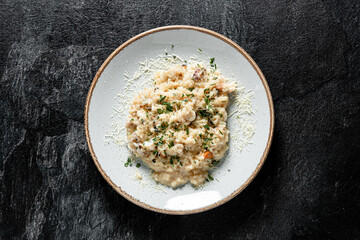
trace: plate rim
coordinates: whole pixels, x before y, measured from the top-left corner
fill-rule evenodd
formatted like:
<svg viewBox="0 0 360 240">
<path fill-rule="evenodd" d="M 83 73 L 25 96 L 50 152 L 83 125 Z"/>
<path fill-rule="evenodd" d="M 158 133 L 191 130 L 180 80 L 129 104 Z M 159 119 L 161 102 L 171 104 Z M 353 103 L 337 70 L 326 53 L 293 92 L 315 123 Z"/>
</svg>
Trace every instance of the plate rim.
<svg viewBox="0 0 360 240">
<path fill-rule="evenodd" d="M 183 215 L 199 213 L 215 208 L 227 202 L 235 197 L 245 189 L 253 180 L 257 176 L 265 161 L 269 152 L 273 137 L 274 127 L 275 121 L 273 101 L 269 87 L 264 75 L 256 63 L 246 51 L 233 41 L 219 33 L 205 28 L 187 25 L 170 25 L 151 29 L 141 33 L 129 39 L 118 47 L 108 56 L 99 69 L 93 79 L 88 92 L 85 105 L 84 120 L 86 140 L 92 158 L 98 170 L 106 181 L 115 191 L 126 199 L 138 206 L 155 212 L 174 215 Z M 246 59 L 252 66 L 260 78 L 266 93 L 270 112 L 270 125 L 269 134 L 266 146 L 258 164 L 255 169 L 245 182 L 242 185 L 229 195 L 223 199 L 215 203 L 201 208 L 190 210 L 168 210 L 154 207 L 142 202 L 130 195 L 115 184 L 109 177 L 102 168 L 93 149 L 89 132 L 88 123 L 89 119 L 88 118 L 89 108 L 93 91 L 96 86 L 98 80 L 107 66 L 116 55 L 129 45 L 138 40 L 148 35 L 162 31 L 173 30 L 178 30 L 181 29 L 192 30 L 208 34 L 223 41 L 231 46 L 245 57 Z"/>
</svg>

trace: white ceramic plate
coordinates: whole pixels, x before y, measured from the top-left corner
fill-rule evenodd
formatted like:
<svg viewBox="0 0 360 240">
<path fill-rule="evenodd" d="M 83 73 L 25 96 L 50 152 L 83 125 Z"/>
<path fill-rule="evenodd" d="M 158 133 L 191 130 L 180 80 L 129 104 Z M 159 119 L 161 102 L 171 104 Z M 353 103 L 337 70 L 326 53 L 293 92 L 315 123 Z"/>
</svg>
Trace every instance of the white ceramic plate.
<svg viewBox="0 0 360 240">
<path fill-rule="evenodd" d="M 272 98 L 266 81 L 261 71 L 252 58 L 241 48 L 231 40 L 215 32 L 203 28 L 188 26 L 168 26 L 147 31 L 132 38 L 115 50 L 106 60 L 97 73 L 91 85 L 86 102 L 85 113 L 85 126 L 87 142 L 94 161 L 100 172 L 109 184 L 121 195 L 132 202 L 147 209 L 163 213 L 174 214 L 189 214 L 205 211 L 224 203 L 239 194 L 253 179 L 259 171 L 265 160 L 271 143 L 274 125 L 274 114 Z M 180 58 L 186 59 L 195 54 L 205 61 L 210 57 L 214 57 L 224 76 L 236 79 L 248 90 L 254 93 L 253 104 L 255 111 L 254 117 L 256 130 L 251 143 L 241 151 L 235 150 L 230 140 L 229 147 L 234 152 L 224 159 L 220 165 L 212 174 L 215 180 L 208 182 L 199 189 L 195 189 L 189 184 L 175 190 L 155 183 L 150 176 L 150 170 L 143 165 L 139 168 L 123 166 L 129 156 L 129 152 L 125 146 L 120 147 L 113 142 L 105 143 L 104 138 L 112 121 L 113 108 L 117 103 L 115 99 L 118 93 L 124 92 L 125 85 L 124 76 L 125 71 L 130 74 L 136 72 L 139 66 L 139 62 L 147 58 L 155 58 L 160 54 L 164 54 L 164 50 L 168 49 L 174 44 L 173 50 Z M 228 120 L 230 133 L 236 129 L 235 121 Z M 144 178 L 140 181 L 135 180 L 134 175 L 137 170 Z M 124 124 L 127 116 L 127 111 L 123 116 Z M 199 54 L 199 47 L 203 53 Z"/>
</svg>

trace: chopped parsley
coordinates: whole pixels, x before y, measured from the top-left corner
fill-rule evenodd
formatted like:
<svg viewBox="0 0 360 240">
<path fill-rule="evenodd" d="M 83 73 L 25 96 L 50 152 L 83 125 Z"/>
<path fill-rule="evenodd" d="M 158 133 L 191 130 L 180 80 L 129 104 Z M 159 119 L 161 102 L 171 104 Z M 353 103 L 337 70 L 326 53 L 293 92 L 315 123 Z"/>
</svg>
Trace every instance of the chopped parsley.
<svg viewBox="0 0 360 240">
<path fill-rule="evenodd" d="M 201 54 L 202 53 L 202 49 L 198 48 L 198 50 Z"/>
<path fill-rule="evenodd" d="M 176 156 L 170 156 L 170 164 L 173 166 L 175 160 L 177 160 L 182 167 L 182 163 L 180 161 L 180 157 L 175 155 Z"/>
<path fill-rule="evenodd" d="M 210 129 L 207 123 L 206 125 L 205 123 L 204 128 L 208 130 Z"/>
<path fill-rule="evenodd" d="M 166 105 L 166 111 L 168 112 L 172 112 L 173 110 L 173 108 L 170 103 L 166 102 L 163 102 L 162 105 Z"/>
<path fill-rule="evenodd" d="M 194 89 L 195 88 L 188 88 L 188 89 L 191 93 Z"/>
<path fill-rule="evenodd" d="M 189 129 L 188 128 L 184 126 L 185 132 L 186 130 L 187 135 L 189 135 Z"/>
<path fill-rule="evenodd" d="M 215 166 L 219 164 L 221 162 L 219 161 L 213 160 L 212 163 L 213 166 Z"/>
<path fill-rule="evenodd" d="M 205 95 L 204 102 L 205 100 L 206 105 L 209 105 L 210 104 L 210 100 L 209 96 Z"/>
<path fill-rule="evenodd" d="M 208 117 L 212 115 L 211 113 L 206 110 L 198 110 L 198 114 L 203 117 Z"/>
<path fill-rule="evenodd" d="M 223 135 L 223 134 L 219 129 L 220 134 Z"/>
<path fill-rule="evenodd" d="M 163 145 L 164 144 L 163 137 L 162 135 L 158 140 L 157 137 L 153 138 L 153 142 L 154 141 L 156 146 Z"/>
<path fill-rule="evenodd" d="M 158 101 L 160 104 L 165 100 L 166 96 L 164 96 L 160 95 L 160 100 Z"/>
<path fill-rule="evenodd" d="M 126 167 L 130 166 L 131 167 L 132 166 L 132 162 L 130 156 L 127 160 L 127 162 L 123 165 Z"/>
<path fill-rule="evenodd" d="M 173 108 L 169 102 L 165 102 L 164 99 L 167 97 L 165 96 L 162 97 L 162 95 L 160 99 L 158 102 L 161 104 L 166 106 L 166 109 L 160 109 L 158 108 L 157 110 L 158 114 L 167 113 L 172 112 L 173 110 Z"/>
<path fill-rule="evenodd" d="M 174 142 L 172 140 L 168 146 L 170 148 L 174 146 Z"/>
<path fill-rule="evenodd" d="M 215 179 L 209 174 L 207 178 L 208 181 L 213 181 Z"/>
<path fill-rule="evenodd" d="M 210 59 L 210 63 L 211 67 L 214 67 L 215 71 L 217 69 L 217 65 L 214 63 L 215 59 L 216 58 L 212 58 Z"/>
<path fill-rule="evenodd" d="M 166 130 L 167 126 L 168 128 L 168 123 L 164 122 L 162 122 L 162 123 L 159 127 L 162 131 Z"/>
<path fill-rule="evenodd" d="M 142 165 L 139 163 L 137 163 L 136 166 L 138 168 Z"/>
<path fill-rule="evenodd" d="M 213 138 L 211 138 L 204 136 L 204 139 L 203 136 L 204 135 L 200 136 L 203 141 L 202 143 L 202 147 L 205 149 L 207 149 L 209 146 L 209 142 L 213 140 Z"/>
</svg>

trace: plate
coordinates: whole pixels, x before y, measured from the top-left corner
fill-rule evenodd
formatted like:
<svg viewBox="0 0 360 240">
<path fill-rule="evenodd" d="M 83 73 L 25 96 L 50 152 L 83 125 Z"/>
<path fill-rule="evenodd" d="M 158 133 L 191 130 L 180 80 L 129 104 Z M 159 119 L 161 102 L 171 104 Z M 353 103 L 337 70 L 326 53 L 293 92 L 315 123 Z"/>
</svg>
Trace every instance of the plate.
<svg viewBox="0 0 360 240">
<path fill-rule="evenodd" d="M 128 40 L 115 50 L 106 60 L 98 71 L 92 82 L 87 98 L 85 110 L 85 128 L 87 141 L 91 155 L 97 168 L 108 183 L 121 195 L 138 206 L 157 212 L 169 214 L 191 214 L 208 210 L 227 202 L 241 192 L 254 178 L 260 170 L 267 156 L 272 140 L 274 125 L 274 114 L 272 98 L 268 85 L 263 74 L 252 58 L 244 50 L 231 40 L 213 31 L 198 27 L 188 26 L 167 26 L 150 30 L 140 34 Z M 131 76 L 139 69 L 139 63 L 145 60 L 163 55 L 165 51 L 169 54 L 173 54 L 182 59 L 188 59 L 195 55 L 203 61 L 207 61 L 211 58 L 215 58 L 217 65 L 224 76 L 238 81 L 244 89 L 243 94 L 252 92 L 253 126 L 255 130 L 250 142 L 241 150 L 234 147 L 235 141 L 229 140 L 229 154 L 221 162 L 220 166 L 212 172 L 213 181 L 206 182 L 203 186 L 197 189 L 188 184 L 180 188 L 174 189 L 157 184 L 150 176 L 150 170 L 142 164 L 140 168 L 124 166 L 129 155 L 129 151 L 125 144 L 120 145 L 113 141 L 107 141 L 108 133 L 116 121 L 123 132 L 128 112 L 126 104 L 119 107 L 119 95 L 124 94 L 129 95 L 126 77 Z M 229 118 L 228 123 L 230 135 L 239 130 L 236 119 Z M 115 106 L 123 112 L 114 118 Z M 236 106 L 230 105 L 229 113 L 236 110 Z M 136 82 L 141 82 L 147 80 L 140 77 Z M 133 94 L 137 93 L 140 89 L 136 88 Z"/>
</svg>

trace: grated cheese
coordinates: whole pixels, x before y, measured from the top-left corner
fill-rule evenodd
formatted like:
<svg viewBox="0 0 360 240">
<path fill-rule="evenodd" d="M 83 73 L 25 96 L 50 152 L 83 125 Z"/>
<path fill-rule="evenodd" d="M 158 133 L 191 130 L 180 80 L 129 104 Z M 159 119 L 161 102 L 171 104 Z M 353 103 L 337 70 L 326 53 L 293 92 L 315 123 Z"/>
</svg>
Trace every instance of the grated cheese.
<svg viewBox="0 0 360 240">
<path fill-rule="evenodd" d="M 116 103 L 113 107 L 113 112 L 111 116 L 111 126 L 108 127 L 104 139 L 106 143 L 112 142 L 116 145 L 122 147 L 126 147 L 127 141 L 125 124 L 131 102 L 134 95 L 138 89 L 142 89 L 151 85 L 154 80 L 153 76 L 156 71 L 168 69 L 173 66 L 179 64 L 183 64 L 185 61 L 179 56 L 175 54 L 169 54 L 166 50 L 165 53 L 155 58 L 146 58 L 138 63 L 140 68 L 132 75 L 125 71 L 123 74 L 125 85 L 121 93 L 117 94 L 115 98 Z M 254 94 L 251 90 L 247 90 L 236 81 L 238 84 L 237 91 L 230 96 L 231 113 L 229 110 L 228 121 L 234 121 L 238 124 L 235 130 L 229 124 L 231 147 L 226 155 L 231 156 L 233 152 L 232 148 L 234 147 L 241 152 L 248 145 L 253 143 L 252 139 L 255 133 L 256 127 L 256 122 L 253 118 L 255 111 L 252 102 L 253 102 Z M 203 62 L 195 55 L 189 57 L 188 64 L 195 62 Z M 136 169 L 135 178 L 139 181 L 143 179 L 142 175 Z M 209 62 L 204 65 L 209 66 Z"/>
</svg>

